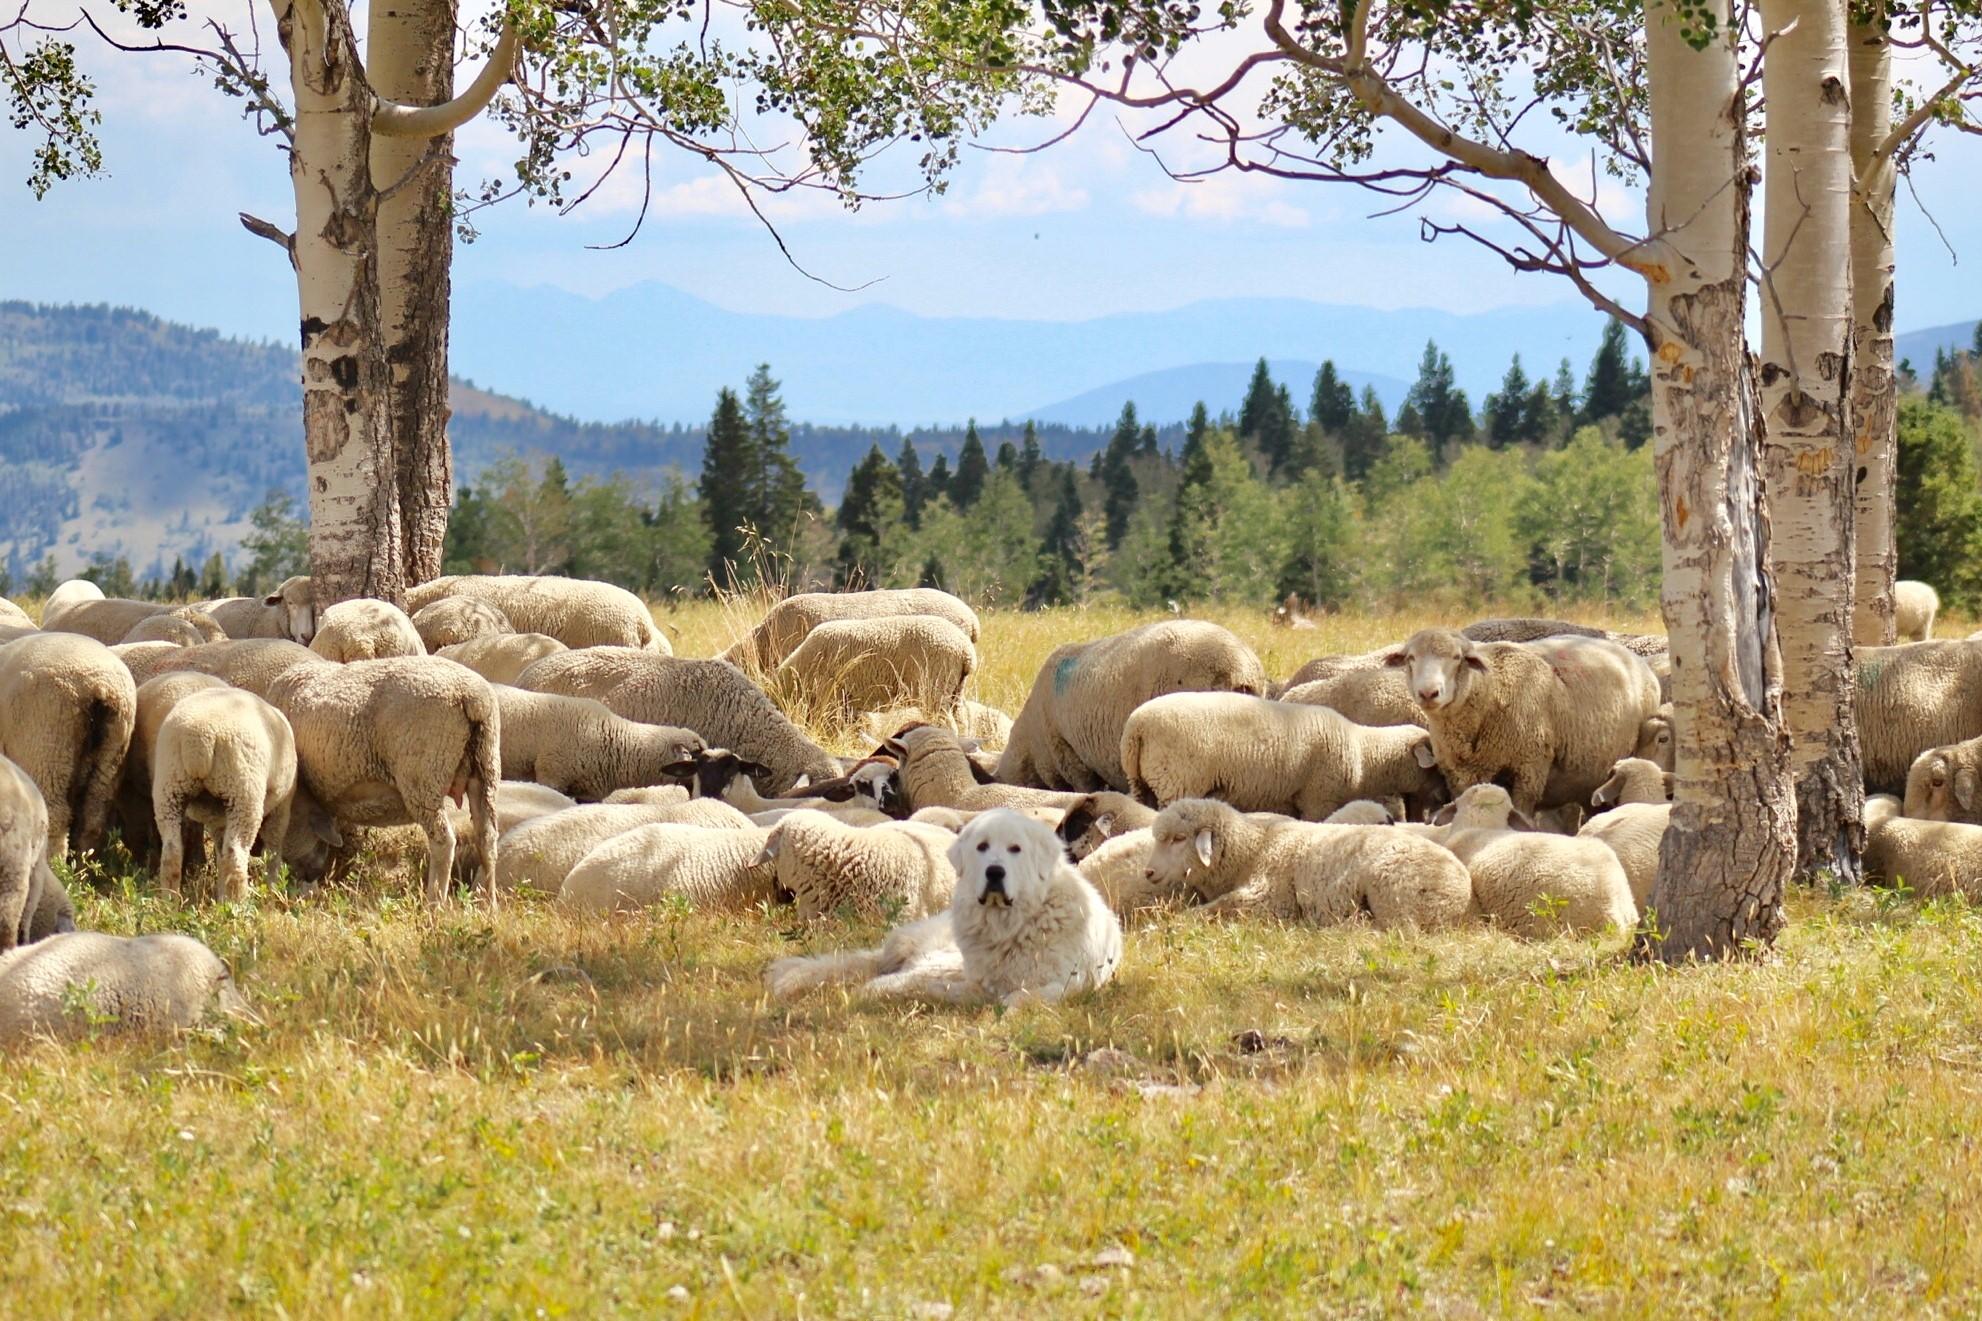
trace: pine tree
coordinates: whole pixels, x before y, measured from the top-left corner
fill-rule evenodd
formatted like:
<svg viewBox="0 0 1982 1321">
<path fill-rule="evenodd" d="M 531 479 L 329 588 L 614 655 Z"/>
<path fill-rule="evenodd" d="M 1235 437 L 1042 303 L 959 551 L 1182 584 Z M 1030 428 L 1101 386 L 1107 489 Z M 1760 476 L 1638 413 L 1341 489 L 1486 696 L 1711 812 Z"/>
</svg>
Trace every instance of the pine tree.
<svg viewBox="0 0 1982 1321">
<path fill-rule="evenodd" d="M 229 580 L 224 558 L 218 550 L 210 555 L 201 572 L 197 590 L 201 599 L 214 600 L 229 595 Z"/>
<path fill-rule="evenodd" d="M 951 496 L 953 479 L 947 456 L 940 452 L 929 470 L 925 482 L 924 510 L 937 499 Z"/>
<path fill-rule="evenodd" d="M 817 498 L 808 490 L 803 475 L 789 453 L 790 426 L 777 381 L 770 374 L 769 364 L 759 364 L 747 381 L 744 408 L 750 440 L 750 515 L 768 554 L 790 565 L 805 518 L 820 512 Z"/>
<path fill-rule="evenodd" d="M 1279 472 L 1289 463 L 1295 443 L 1296 421 L 1290 393 L 1285 386 L 1278 386 L 1273 382 L 1265 359 L 1261 358 L 1256 365 L 1239 417 L 1239 435 L 1256 445 L 1272 472 Z"/>
<path fill-rule="evenodd" d="M 1322 428 L 1327 434 L 1339 436 L 1348 426 L 1356 411 L 1356 396 L 1351 386 L 1339 376 L 1332 360 L 1325 360 L 1321 365 L 1314 382 L 1309 412 L 1309 420 Z"/>
<path fill-rule="evenodd" d="M 1021 451 L 1018 466 L 1018 476 L 1028 490 L 1032 489 L 1035 478 L 1044 460 L 1043 452 L 1034 422 L 1028 419 L 1024 425 Z"/>
<path fill-rule="evenodd" d="M 1430 446 L 1435 462 L 1443 464 L 1452 446 L 1472 438 L 1474 426 L 1467 397 L 1455 384 L 1455 374 L 1450 358 L 1429 339 L 1421 359 L 1418 377 L 1411 389 L 1399 419 L 1398 429 L 1409 434 L 1421 434 Z M 1408 415 L 1412 415 L 1419 430 L 1413 432 L 1406 424 Z"/>
<path fill-rule="evenodd" d="M 968 510 L 981 497 L 990 468 L 974 419 L 969 419 L 954 478 L 949 482 L 949 495 L 954 506 L 960 511 Z"/>
<path fill-rule="evenodd" d="M 1523 438 L 1531 443 L 1545 443 L 1555 437 L 1560 429 L 1560 418 L 1555 397 L 1547 383 L 1537 381 L 1529 392 L 1521 410 L 1520 430 Z"/>
<path fill-rule="evenodd" d="M 1016 475 L 1018 464 L 1018 452 L 1016 446 L 1007 439 L 999 445 L 994 462 L 998 470 Z"/>
<path fill-rule="evenodd" d="M 752 523 L 754 508 L 753 476 L 756 469 L 755 451 L 749 427 L 737 394 L 728 388 L 720 389 L 715 411 L 707 430 L 699 490 L 703 518 L 710 535 L 709 571 L 717 583 L 728 583 L 746 568 L 747 526 Z"/>
<path fill-rule="evenodd" d="M 1535 438 L 1526 428 L 1530 401 L 1530 383 L 1516 353 L 1503 379 L 1500 389 L 1486 398 L 1483 411 L 1487 445 L 1494 449 L 1506 449 Z"/>
<path fill-rule="evenodd" d="M 1033 606 L 1071 604 L 1079 599 L 1088 549 L 1082 525 L 1083 508 L 1073 467 L 1061 468 L 1057 496 L 1041 549 L 1041 571 L 1028 593 L 1028 604 Z"/>
<path fill-rule="evenodd" d="M 852 472 L 834 522 L 843 535 L 838 554 L 838 579 L 843 588 L 859 578 L 871 583 L 880 578 L 879 550 L 903 519 L 903 483 L 900 471 L 875 444 Z"/>
<path fill-rule="evenodd" d="M 1638 392 L 1634 387 L 1633 367 L 1628 350 L 1627 333 L 1621 322 L 1612 317 L 1607 322 L 1586 377 L 1578 419 L 1580 424 L 1590 424 L 1621 415 Z"/>
<path fill-rule="evenodd" d="M 1961 416 L 1946 407 L 1916 398 L 1901 398 L 1897 423 L 1898 475 L 1894 497 L 1895 535 L 1901 572 L 1908 577 L 1934 583 L 1947 606 L 1967 611 L 1982 603 L 1982 498 L 1975 455 Z"/>
<path fill-rule="evenodd" d="M 1204 402 L 1200 400 L 1195 403 L 1186 428 L 1186 454 L 1194 446 L 1200 446 L 1210 427 L 1208 411 Z"/>
<path fill-rule="evenodd" d="M 897 463 L 902 489 L 904 519 L 910 528 L 919 528 L 923 507 L 929 495 L 928 484 L 912 439 L 905 439 Z"/>
<path fill-rule="evenodd" d="M 1389 429 L 1382 402 L 1372 386 L 1365 386 L 1361 396 L 1361 406 L 1345 427 L 1341 440 L 1344 475 L 1351 481 L 1361 482 L 1382 453 Z"/>
<path fill-rule="evenodd" d="M 1262 357 L 1257 362 L 1242 402 L 1238 419 L 1238 432 L 1241 438 L 1254 438 L 1260 436 L 1264 428 L 1269 425 L 1269 415 L 1275 404 L 1274 385 L 1266 358 Z"/>
<path fill-rule="evenodd" d="M 1569 357 L 1565 356 L 1560 360 L 1552 388 L 1552 395 L 1558 417 L 1564 420 L 1572 419 L 1578 415 L 1579 397 L 1571 363 Z"/>
<path fill-rule="evenodd" d="M 1137 450 L 1137 457 L 1154 459 L 1160 456 L 1158 431 L 1154 424 L 1144 424 Z"/>
<path fill-rule="evenodd" d="M 1140 427 L 1133 401 L 1125 404 L 1110 440 L 1101 457 L 1100 480 L 1104 488 L 1104 511 L 1107 547 L 1112 551 L 1120 546 L 1139 498 L 1139 487 L 1131 463 L 1140 440 Z"/>
</svg>

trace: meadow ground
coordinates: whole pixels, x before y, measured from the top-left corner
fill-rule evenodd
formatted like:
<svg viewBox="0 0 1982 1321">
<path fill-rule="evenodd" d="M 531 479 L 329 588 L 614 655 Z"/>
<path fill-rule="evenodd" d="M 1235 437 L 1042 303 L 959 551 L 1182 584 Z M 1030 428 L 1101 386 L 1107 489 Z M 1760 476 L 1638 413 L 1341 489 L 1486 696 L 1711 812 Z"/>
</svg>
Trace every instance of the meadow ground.
<svg viewBox="0 0 1982 1321">
<path fill-rule="evenodd" d="M 99 1040 L 27 1049 L 0 1072 L 0 1296 L 6 1316 L 675 1316 L 1973 1314 L 1982 1302 L 1982 1161 L 1974 1118 L 1982 1082 L 1982 911 L 1878 893 L 1797 893 L 1779 950 L 1757 963 L 1676 971 L 1627 963 L 1620 939 L 1523 944 L 1485 930 L 1430 938 L 1164 918 L 1132 931 L 1119 980 L 1088 1002 L 1010 1012 L 868 1006 L 829 994 L 786 1008 L 764 1002 L 757 977 L 772 956 L 870 938 L 877 928 L 663 908 L 627 920 L 571 922 L 541 902 L 424 909 L 403 877 L 374 866 L 350 890 L 189 910 L 161 900 L 113 861 L 83 866 L 83 924 L 117 931 L 192 930 L 227 958 L 264 1020 L 165 1043 Z M 1050 646 L 1131 622 L 1119 612 L 987 616 L 980 697 L 1013 710 Z M 1367 617 L 1292 634 L 1232 615 L 1277 675 L 1319 652 L 1365 647 L 1409 630 L 1400 619 Z M 666 614 L 678 652 L 709 655 L 727 639 L 717 607 Z"/>
</svg>

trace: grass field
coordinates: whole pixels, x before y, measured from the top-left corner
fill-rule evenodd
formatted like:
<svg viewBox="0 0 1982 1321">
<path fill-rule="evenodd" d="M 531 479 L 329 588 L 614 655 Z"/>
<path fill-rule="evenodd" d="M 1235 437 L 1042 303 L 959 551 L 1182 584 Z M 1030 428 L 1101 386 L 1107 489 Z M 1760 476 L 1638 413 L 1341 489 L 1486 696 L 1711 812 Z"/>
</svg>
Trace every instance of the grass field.
<svg viewBox="0 0 1982 1321">
<path fill-rule="evenodd" d="M 758 995 L 760 968 L 778 954 L 865 939 L 876 929 L 661 909 L 626 920 L 571 922 L 540 902 L 424 909 L 405 878 L 371 869 L 351 891 L 188 911 L 121 874 L 85 866 L 84 925 L 119 931 L 190 929 L 227 958 L 263 1018 L 169 1043 L 101 1040 L 27 1050 L 0 1078 L 0 1310 L 11 1316 L 448 1316 L 1633 1315 L 1973 1315 L 1982 1305 L 1982 1159 L 1974 1119 L 1982 1076 L 1982 912 L 1879 894 L 1796 894 L 1780 950 L 1762 963 L 1674 971 L 1624 962 L 1621 939 L 1525 944 L 1485 931 L 1427 938 L 1164 918 L 1132 932 L 1119 980 L 1088 1002 L 1007 1012 L 867 1006 L 833 995 L 775 1008 Z M 1128 615 L 987 616 L 980 696 L 1014 710 L 1040 657 L 1060 640 L 1120 628 Z M 1310 655 L 1394 639 L 1403 621 L 1367 617 L 1293 635 L 1230 617 L 1280 675 Z M 720 611 L 697 606 L 666 617 L 678 652 L 707 655 L 727 640 Z"/>
</svg>

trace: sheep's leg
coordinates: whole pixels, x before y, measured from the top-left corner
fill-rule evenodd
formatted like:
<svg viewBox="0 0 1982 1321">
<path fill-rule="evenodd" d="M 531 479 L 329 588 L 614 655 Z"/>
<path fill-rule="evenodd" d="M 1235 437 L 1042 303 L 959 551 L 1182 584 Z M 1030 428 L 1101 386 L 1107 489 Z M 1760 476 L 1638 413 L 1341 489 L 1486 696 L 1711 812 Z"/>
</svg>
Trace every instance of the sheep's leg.
<svg viewBox="0 0 1982 1321">
<path fill-rule="evenodd" d="M 34 858 L 21 858 L 19 868 L 8 868 L 6 873 L 0 875 L 0 953 L 10 950 L 27 937 L 27 928 L 34 911 Z"/>
<path fill-rule="evenodd" d="M 175 897 L 181 896 L 186 846 L 186 823 L 183 816 L 183 803 L 175 798 L 157 795 L 154 800 L 155 819 L 161 842 L 161 853 L 158 871 L 158 881 L 162 891 Z"/>
<path fill-rule="evenodd" d="M 259 841 L 264 863 L 264 881 L 272 887 L 275 879 L 275 869 L 279 861 L 283 842 L 288 837 L 293 800 L 293 794 L 267 806 L 263 817 Z"/>
<path fill-rule="evenodd" d="M 245 895 L 248 881 L 248 862 L 262 816 L 262 794 L 242 793 L 229 803 L 223 830 L 216 846 L 217 886 L 216 897 L 223 902 L 237 900 Z"/>
<path fill-rule="evenodd" d="M 456 842 L 453 829 L 443 808 L 435 808 L 425 828 L 429 843 L 429 854 L 426 878 L 426 897 L 430 903 L 439 904 L 447 897 L 451 881 Z"/>
</svg>

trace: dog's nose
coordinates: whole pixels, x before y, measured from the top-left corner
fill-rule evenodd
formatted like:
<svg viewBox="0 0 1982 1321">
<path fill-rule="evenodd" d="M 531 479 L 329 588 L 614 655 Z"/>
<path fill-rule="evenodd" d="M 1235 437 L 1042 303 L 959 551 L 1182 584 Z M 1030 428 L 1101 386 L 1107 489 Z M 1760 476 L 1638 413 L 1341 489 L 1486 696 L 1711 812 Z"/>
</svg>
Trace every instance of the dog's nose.
<svg viewBox="0 0 1982 1321">
<path fill-rule="evenodd" d="M 1006 872 L 1001 864 L 992 864 L 985 869 L 986 880 L 988 885 L 1002 889 Z"/>
</svg>

